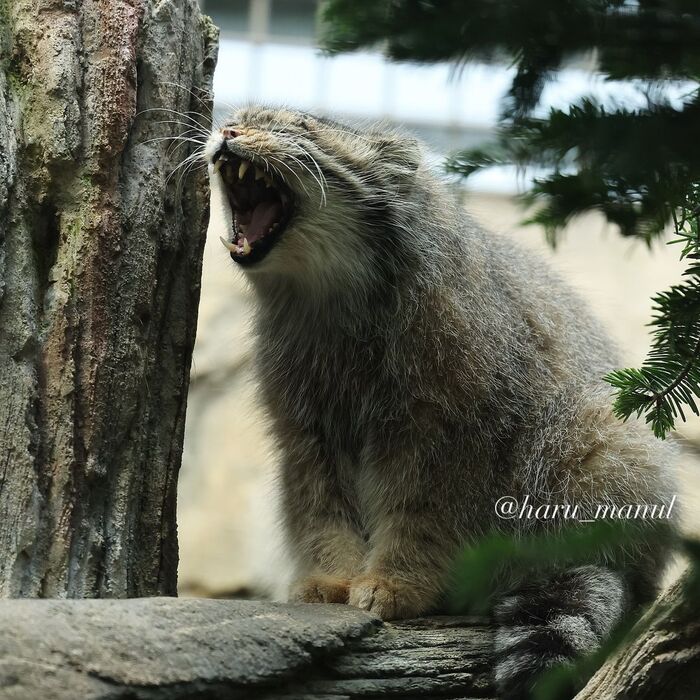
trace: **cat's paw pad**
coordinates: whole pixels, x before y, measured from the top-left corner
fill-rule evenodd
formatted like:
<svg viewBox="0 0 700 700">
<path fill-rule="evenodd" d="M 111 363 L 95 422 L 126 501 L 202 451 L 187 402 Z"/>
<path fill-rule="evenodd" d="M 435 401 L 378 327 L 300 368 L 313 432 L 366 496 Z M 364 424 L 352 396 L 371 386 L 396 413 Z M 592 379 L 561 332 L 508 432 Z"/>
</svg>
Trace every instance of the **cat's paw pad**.
<svg viewBox="0 0 700 700">
<path fill-rule="evenodd" d="M 359 608 L 373 613 L 385 620 L 400 619 L 415 617 L 424 612 L 428 607 L 428 602 L 420 591 L 414 587 L 402 582 L 379 576 L 366 575 L 351 579 L 349 595 L 349 604 Z"/>
<path fill-rule="evenodd" d="M 316 575 L 304 578 L 299 581 L 293 586 L 290 597 L 291 602 L 316 603 L 337 603 L 348 604 L 349 580 L 331 576 L 323 575 Z"/>
</svg>

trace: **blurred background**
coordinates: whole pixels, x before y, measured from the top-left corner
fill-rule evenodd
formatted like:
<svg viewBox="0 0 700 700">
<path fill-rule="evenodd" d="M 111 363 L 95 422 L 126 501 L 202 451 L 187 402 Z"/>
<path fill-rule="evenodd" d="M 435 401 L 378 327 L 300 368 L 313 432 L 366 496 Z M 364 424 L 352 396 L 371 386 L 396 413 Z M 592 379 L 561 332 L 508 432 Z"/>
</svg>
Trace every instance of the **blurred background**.
<svg viewBox="0 0 700 700">
<path fill-rule="evenodd" d="M 281 597 L 285 592 L 289 570 L 277 527 L 273 453 L 265 436 L 264 422 L 251 381 L 250 302 L 244 279 L 214 235 L 206 243 L 199 322 L 190 389 L 183 461 L 179 484 L 180 591 L 184 595 L 241 595 Z M 450 152 L 486 141 L 495 127 L 500 100 L 513 78 L 509 66 L 472 64 L 458 70 L 449 64 L 425 65 L 388 63 L 379 53 L 359 52 L 330 58 L 318 50 L 315 38 L 317 0 L 199 0 L 203 8 L 221 29 L 220 55 L 215 80 L 215 122 L 233 107 L 251 101 L 285 104 L 353 122 L 382 120 L 410 131 L 426 142 L 436 169 Z M 523 214 L 513 197 L 525 185 L 513 169 L 501 168 L 476 175 L 461 192 L 466 207 L 486 228 L 518 239 L 523 245 L 540 250 L 590 304 L 622 347 L 626 366 L 640 365 L 649 346 L 646 325 L 651 314 L 651 295 L 677 281 L 682 271 L 677 249 L 656 242 L 650 250 L 635 240 L 626 240 L 594 213 L 572 221 L 555 252 L 546 246 L 542 229 L 520 226 Z M 593 65 L 582 61 L 562 72 L 558 80 L 547 85 L 541 108 L 569 104 L 577 95 L 594 94 L 598 99 L 632 103 L 640 97 L 626 85 L 603 80 L 592 72 Z M 694 417 L 679 431 L 683 446 L 678 491 L 686 531 L 700 534 L 700 421 Z"/>
</svg>

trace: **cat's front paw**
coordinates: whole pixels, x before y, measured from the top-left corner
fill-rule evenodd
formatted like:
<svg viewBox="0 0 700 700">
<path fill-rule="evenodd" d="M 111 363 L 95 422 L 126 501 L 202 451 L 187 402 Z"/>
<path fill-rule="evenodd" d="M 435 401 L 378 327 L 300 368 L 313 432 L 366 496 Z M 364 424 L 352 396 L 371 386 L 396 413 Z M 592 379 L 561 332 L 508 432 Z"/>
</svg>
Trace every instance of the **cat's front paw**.
<svg viewBox="0 0 700 700">
<path fill-rule="evenodd" d="M 431 602 L 423 592 L 408 584 L 389 578 L 368 574 L 351 579 L 349 597 L 349 604 L 364 610 L 370 611 L 385 620 L 400 619 L 415 617 L 425 612 L 430 606 Z"/>
<path fill-rule="evenodd" d="M 294 602 L 313 603 L 336 603 L 347 604 L 350 581 L 346 579 L 320 574 L 300 579 L 293 587 L 290 596 L 290 601 Z"/>
</svg>

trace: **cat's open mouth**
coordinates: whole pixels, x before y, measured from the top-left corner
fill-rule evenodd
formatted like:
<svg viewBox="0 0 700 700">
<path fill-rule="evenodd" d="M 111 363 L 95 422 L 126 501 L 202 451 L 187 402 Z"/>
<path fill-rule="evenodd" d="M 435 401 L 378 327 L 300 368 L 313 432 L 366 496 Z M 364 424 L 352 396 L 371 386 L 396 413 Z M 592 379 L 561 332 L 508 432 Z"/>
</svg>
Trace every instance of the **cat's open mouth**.
<svg viewBox="0 0 700 700">
<path fill-rule="evenodd" d="M 245 265 L 260 261 L 272 248 L 288 224 L 293 212 L 293 197 L 291 191 L 281 179 L 265 168 L 264 164 L 245 159 L 229 151 L 221 151 L 213 157 L 214 170 L 220 172 L 232 212 L 232 222 L 231 241 L 222 240 L 236 262 Z"/>
</svg>

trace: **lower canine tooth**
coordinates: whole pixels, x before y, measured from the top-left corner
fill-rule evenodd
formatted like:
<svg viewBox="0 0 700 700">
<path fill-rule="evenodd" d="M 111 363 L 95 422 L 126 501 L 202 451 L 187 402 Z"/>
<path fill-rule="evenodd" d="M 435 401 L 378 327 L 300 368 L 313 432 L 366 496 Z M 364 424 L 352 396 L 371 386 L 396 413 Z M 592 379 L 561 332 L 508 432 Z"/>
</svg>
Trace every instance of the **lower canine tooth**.
<svg viewBox="0 0 700 700">
<path fill-rule="evenodd" d="M 238 248 L 235 244 L 231 243 L 222 237 L 220 235 L 220 239 L 222 243 L 229 251 L 234 253 L 238 252 Z"/>
<path fill-rule="evenodd" d="M 250 253 L 251 249 L 251 247 L 248 242 L 247 238 L 243 238 L 243 250 L 246 255 Z"/>
<path fill-rule="evenodd" d="M 242 160 L 240 165 L 239 168 L 238 175 L 240 180 L 244 179 L 245 174 L 250 166 L 250 162 L 245 160 Z"/>
</svg>

